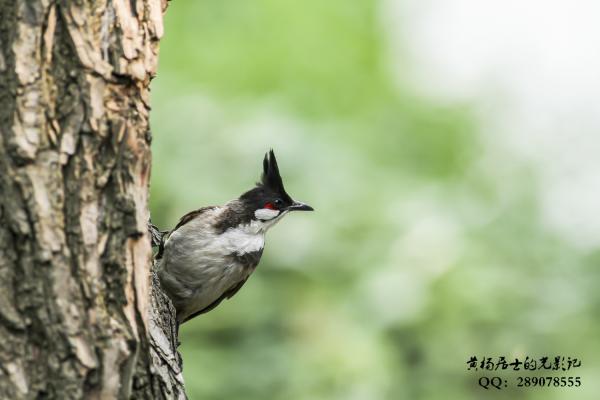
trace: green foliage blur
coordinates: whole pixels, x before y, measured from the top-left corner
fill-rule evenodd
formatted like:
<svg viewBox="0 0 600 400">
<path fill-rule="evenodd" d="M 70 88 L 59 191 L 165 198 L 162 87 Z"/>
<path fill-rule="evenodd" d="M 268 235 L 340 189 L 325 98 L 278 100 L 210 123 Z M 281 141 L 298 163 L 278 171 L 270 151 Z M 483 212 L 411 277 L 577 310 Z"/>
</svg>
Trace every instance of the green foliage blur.
<svg viewBox="0 0 600 400">
<path fill-rule="evenodd" d="M 316 212 L 291 215 L 269 232 L 261 264 L 242 290 L 215 310 L 182 326 L 180 336 L 186 385 L 190 399 L 313 399 L 594 399 L 599 392 L 600 310 L 600 253 L 585 251 L 569 245 L 546 229 L 539 216 L 536 187 L 541 184 L 527 166 L 505 161 L 501 151 L 494 153 L 483 144 L 468 104 L 435 104 L 416 95 L 392 79 L 375 1 L 262 0 L 251 2 L 204 0 L 172 2 L 166 14 L 158 75 L 152 85 L 153 163 L 151 197 L 152 220 L 164 230 L 174 226 L 181 214 L 201 206 L 224 203 L 250 188 L 259 177 L 263 154 L 271 147 L 276 151 L 287 190 L 295 198 L 313 205 Z M 546 388 L 485 390 L 477 386 L 478 373 L 467 371 L 466 361 L 472 356 L 539 357 L 546 354 L 581 357 L 584 366 L 568 374 L 583 377 L 581 389 Z"/>
</svg>

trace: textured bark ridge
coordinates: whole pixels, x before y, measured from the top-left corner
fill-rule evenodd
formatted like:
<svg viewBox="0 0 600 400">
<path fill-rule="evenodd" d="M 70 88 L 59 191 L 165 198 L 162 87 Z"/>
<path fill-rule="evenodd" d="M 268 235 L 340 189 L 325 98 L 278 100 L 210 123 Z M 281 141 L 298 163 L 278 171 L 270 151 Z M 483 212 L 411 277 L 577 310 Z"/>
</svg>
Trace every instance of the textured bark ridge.
<svg viewBox="0 0 600 400">
<path fill-rule="evenodd" d="M 163 31 L 162 16 L 167 0 L 0 0 L 0 399 L 38 399 L 184 398 L 183 387 L 168 301 L 159 291 L 152 290 L 150 269 L 151 261 L 147 201 L 150 170 L 149 83 L 157 68 L 158 43 Z"/>
</svg>

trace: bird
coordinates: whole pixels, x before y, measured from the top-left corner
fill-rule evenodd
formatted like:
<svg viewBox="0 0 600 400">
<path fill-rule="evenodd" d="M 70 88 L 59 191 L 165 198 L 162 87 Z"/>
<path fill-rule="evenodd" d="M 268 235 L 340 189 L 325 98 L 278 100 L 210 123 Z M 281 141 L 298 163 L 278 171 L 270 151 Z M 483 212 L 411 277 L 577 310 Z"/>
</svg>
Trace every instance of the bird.
<svg viewBox="0 0 600 400">
<path fill-rule="evenodd" d="M 259 263 L 264 249 L 266 232 L 292 211 L 314 211 L 308 204 L 293 200 L 285 191 L 275 155 L 272 149 L 265 154 L 263 161 L 263 169 L 260 180 L 253 188 L 223 205 L 203 207 L 185 214 L 179 221 L 173 230 L 164 234 L 155 257 L 158 276 L 162 290 L 169 296 L 176 310 L 176 321 L 181 324 L 199 315 L 212 310 L 224 300 L 233 297 L 246 282 Z"/>
</svg>

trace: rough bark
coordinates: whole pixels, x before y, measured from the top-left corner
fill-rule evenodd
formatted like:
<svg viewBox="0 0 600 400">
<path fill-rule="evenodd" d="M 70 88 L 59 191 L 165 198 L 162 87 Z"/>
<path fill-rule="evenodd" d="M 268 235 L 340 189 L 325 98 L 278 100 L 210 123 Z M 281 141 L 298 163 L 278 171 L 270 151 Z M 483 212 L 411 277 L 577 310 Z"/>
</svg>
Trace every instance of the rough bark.
<svg viewBox="0 0 600 400">
<path fill-rule="evenodd" d="M 149 83 L 157 68 L 158 41 L 162 35 L 162 16 L 167 0 L 0 0 L 0 399 L 180 398 L 185 396 L 173 331 L 170 304 L 160 291 L 151 289 L 151 246 L 146 226 L 148 219 L 147 199 L 150 170 Z"/>
</svg>

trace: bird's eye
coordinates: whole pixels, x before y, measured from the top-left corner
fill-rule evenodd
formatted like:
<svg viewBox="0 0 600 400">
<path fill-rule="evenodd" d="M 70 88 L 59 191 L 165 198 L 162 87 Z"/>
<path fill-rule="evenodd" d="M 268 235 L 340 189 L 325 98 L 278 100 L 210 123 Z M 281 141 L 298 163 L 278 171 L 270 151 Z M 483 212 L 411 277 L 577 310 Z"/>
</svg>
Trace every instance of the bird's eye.
<svg viewBox="0 0 600 400">
<path fill-rule="evenodd" d="M 274 202 L 275 206 L 280 207 L 283 205 L 283 201 L 280 199 L 276 199 Z"/>
</svg>

